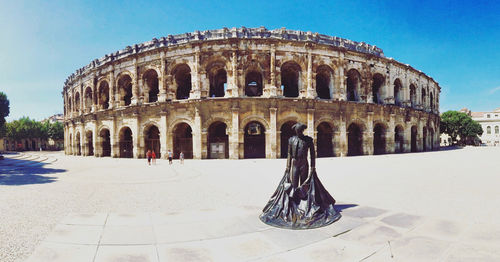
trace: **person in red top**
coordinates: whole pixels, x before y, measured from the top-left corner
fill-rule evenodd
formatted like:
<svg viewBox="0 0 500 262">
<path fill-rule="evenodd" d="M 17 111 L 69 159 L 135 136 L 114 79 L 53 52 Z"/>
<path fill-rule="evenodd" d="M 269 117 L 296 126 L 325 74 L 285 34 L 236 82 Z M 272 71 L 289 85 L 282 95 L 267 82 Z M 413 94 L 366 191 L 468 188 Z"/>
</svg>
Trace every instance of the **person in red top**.
<svg viewBox="0 0 500 262">
<path fill-rule="evenodd" d="M 148 150 L 146 154 L 147 159 L 148 163 L 148 165 L 151 165 L 151 161 L 152 155 L 151 150 Z"/>
<path fill-rule="evenodd" d="M 156 155 L 154 151 L 152 151 L 152 161 L 153 165 L 156 165 Z"/>
</svg>

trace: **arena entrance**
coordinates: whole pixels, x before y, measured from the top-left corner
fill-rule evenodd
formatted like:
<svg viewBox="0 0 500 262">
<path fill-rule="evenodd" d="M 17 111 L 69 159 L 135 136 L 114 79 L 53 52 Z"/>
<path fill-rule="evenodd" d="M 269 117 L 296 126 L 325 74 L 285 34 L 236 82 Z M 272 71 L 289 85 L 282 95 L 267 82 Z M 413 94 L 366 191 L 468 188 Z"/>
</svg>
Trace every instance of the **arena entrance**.
<svg viewBox="0 0 500 262">
<path fill-rule="evenodd" d="M 173 136 L 173 158 L 179 158 L 180 153 L 183 152 L 184 154 L 184 158 L 189 159 L 193 158 L 193 148 L 192 129 L 188 124 L 184 123 L 180 123 L 174 127 Z"/>
<path fill-rule="evenodd" d="M 351 124 L 350 124 L 347 130 L 348 134 L 348 156 L 354 156 L 363 155 L 362 144 L 363 139 L 361 129 L 357 124 L 353 123 Z"/>
<path fill-rule="evenodd" d="M 427 134 L 427 128 L 424 127 L 423 130 L 422 145 L 423 143 L 423 151 L 427 151 L 428 149 L 428 143 L 427 139 L 428 141 Z"/>
<path fill-rule="evenodd" d="M 213 159 L 218 159 L 229 158 L 228 136 L 226 132 L 227 126 L 224 122 L 215 122 L 210 125 L 208 132 L 208 144 L 207 142 L 208 150 L 208 158 Z"/>
<path fill-rule="evenodd" d="M 386 152 L 386 137 L 385 139 L 386 128 L 381 124 L 376 124 L 373 130 L 374 134 L 373 142 L 374 154 L 376 155 L 385 154 Z"/>
<path fill-rule="evenodd" d="M 404 130 L 402 126 L 398 125 L 395 129 L 395 138 L 394 136 L 395 144 L 395 153 L 402 153 L 404 150 Z"/>
<path fill-rule="evenodd" d="M 93 156 L 94 154 L 93 140 L 93 136 L 92 131 L 87 131 L 86 136 L 86 147 L 87 155 L 89 156 Z"/>
<path fill-rule="evenodd" d="M 145 149 L 144 147 L 145 153 L 149 150 L 151 150 L 156 153 L 155 154 L 157 158 L 161 158 L 161 153 L 160 136 L 159 138 L 160 133 L 158 128 L 154 125 L 152 125 L 146 130 L 145 135 Z"/>
<path fill-rule="evenodd" d="M 121 158 L 132 158 L 133 156 L 133 143 L 132 132 L 129 127 L 126 127 L 122 128 L 119 134 L 119 154 Z"/>
<path fill-rule="evenodd" d="M 76 153 L 77 155 L 81 155 L 81 150 L 80 137 L 80 133 L 78 132 L 75 138 L 76 138 Z"/>
<path fill-rule="evenodd" d="M 110 131 L 107 129 L 102 129 L 100 133 L 101 142 L 102 152 L 102 156 L 111 156 L 111 148 L 110 135 Z"/>
<path fill-rule="evenodd" d="M 411 129 L 411 152 L 417 152 L 417 128 L 416 126 L 412 126 Z"/>
<path fill-rule="evenodd" d="M 297 122 L 293 121 L 288 121 L 281 126 L 280 130 L 280 134 L 281 154 L 281 158 L 287 158 L 288 150 L 288 143 L 290 138 L 296 134 L 292 128 Z"/>
<path fill-rule="evenodd" d="M 333 129 L 328 123 L 324 122 L 318 125 L 317 130 L 317 157 L 333 157 L 334 155 L 333 140 Z"/>
<path fill-rule="evenodd" d="M 244 133 L 244 158 L 265 158 L 265 129 L 263 125 L 258 122 L 254 121 L 249 123 L 245 126 Z"/>
</svg>

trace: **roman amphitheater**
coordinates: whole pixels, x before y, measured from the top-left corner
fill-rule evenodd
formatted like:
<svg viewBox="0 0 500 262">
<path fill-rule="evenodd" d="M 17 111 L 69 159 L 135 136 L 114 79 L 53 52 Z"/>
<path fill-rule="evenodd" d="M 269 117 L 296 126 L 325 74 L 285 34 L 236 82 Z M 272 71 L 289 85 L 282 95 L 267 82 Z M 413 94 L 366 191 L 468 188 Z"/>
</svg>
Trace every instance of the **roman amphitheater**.
<svg viewBox="0 0 500 262">
<path fill-rule="evenodd" d="M 298 121 L 307 124 L 306 134 L 314 138 L 318 157 L 362 155 L 426 151 L 439 147 L 439 100 L 440 88 L 437 82 L 422 72 L 410 66 L 386 57 L 381 49 L 367 44 L 321 34 L 284 29 L 249 28 L 241 27 L 171 35 L 132 46 L 97 59 L 68 77 L 63 88 L 66 154 L 103 157 L 143 157 L 149 148 L 164 158 L 170 149 L 176 159 L 182 151 L 186 158 L 202 159 L 207 158 L 277 158 L 286 156 L 286 144 L 292 133 L 291 126 Z"/>
</svg>

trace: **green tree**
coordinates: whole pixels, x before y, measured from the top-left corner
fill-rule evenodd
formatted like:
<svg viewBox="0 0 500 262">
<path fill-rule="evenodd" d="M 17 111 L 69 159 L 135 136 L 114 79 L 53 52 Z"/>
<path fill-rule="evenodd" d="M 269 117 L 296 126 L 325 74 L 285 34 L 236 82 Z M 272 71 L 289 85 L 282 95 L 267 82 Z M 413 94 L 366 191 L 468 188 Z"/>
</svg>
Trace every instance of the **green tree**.
<svg viewBox="0 0 500 262">
<path fill-rule="evenodd" d="M 58 122 L 56 122 L 52 124 L 48 127 L 48 137 L 55 140 L 63 139 L 64 137 L 64 128 L 62 124 Z"/>
<path fill-rule="evenodd" d="M 5 118 L 9 115 L 10 111 L 9 105 L 9 101 L 5 93 L 1 92 L 0 93 L 0 137 L 2 137 L 4 136 L 6 131 L 5 126 Z"/>
<path fill-rule="evenodd" d="M 477 122 L 473 120 L 470 116 L 465 113 L 456 111 L 447 111 L 442 114 L 441 117 L 440 131 L 449 135 L 453 143 L 458 142 L 461 144 L 469 144 L 473 143 L 478 140 L 478 136 L 482 135 L 483 131 L 481 125 Z M 459 136 L 460 138 L 459 142 L 458 140 Z"/>
</svg>

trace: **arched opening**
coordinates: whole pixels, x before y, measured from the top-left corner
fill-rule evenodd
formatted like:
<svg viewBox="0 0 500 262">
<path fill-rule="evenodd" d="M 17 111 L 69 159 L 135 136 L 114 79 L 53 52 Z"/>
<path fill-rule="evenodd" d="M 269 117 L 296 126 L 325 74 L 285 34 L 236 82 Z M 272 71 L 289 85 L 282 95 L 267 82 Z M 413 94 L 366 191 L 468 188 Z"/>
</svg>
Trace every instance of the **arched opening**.
<svg viewBox="0 0 500 262">
<path fill-rule="evenodd" d="M 318 98 L 323 99 L 332 99 L 333 95 L 333 75 L 332 71 L 330 67 L 325 65 L 321 65 L 323 66 L 318 67 L 316 75 L 316 90 Z"/>
<path fill-rule="evenodd" d="M 85 90 L 85 112 L 87 113 L 91 112 L 92 107 L 93 103 L 92 89 L 89 87 L 88 86 Z"/>
<path fill-rule="evenodd" d="M 73 145 L 74 145 L 73 143 L 72 134 L 70 134 L 69 137 L 69 154 L 73 154 Z"/>
<path fill-rule="evenodd" d="M 317 157 L 333 157 L 334 155 L 333 138 L 333 130 L 329 123 L 323 122 L 318 125 L 317 130 Z"/>
<path fill-rule="evenodd" d="M 417 102 L 416 101 L 417 96 L 416 95 L 416 89 L 415 85 L 411 84 L 410 87 L 410 95 L 411 107 L 414 108 L 415 108 Z"/>
<path fill-rule="evenodd" d="M 33 139 L 31 145 L 32 143 L 32 150 L 37 150 L 37 148 L 36 143 Z"/>
<path fill-rule="evenodd" d="M 147 101 L 150 103 L 158 101 L 159 87 L 158 75 L 156 71 L 157 70 L 150 69 L 145 72 L 143 76 L 144 86 L 145 84 L 145 91 L 148 92 L 148 97 Z"/>
<path fill-rule="evenodd" d="M 208 71 L 209 75 L 210 88 L 209 89 L 209 97 L 224 97 L 227 84 L 227 73 L 225 69 L 218 67 L 213 67 L 212 69 Z"/>
<path fill-rule="evenodd" d="M 111 146 L 110 135 L 110 131 L 107 129 L 102 129 L 100 132 L 100 136 L 102 151 L 102 155 L 103 157 L 107 156 L 111 156 Z"/>
<path fill-rule="evenodd" d="M 402 126 L 401 125 L 397 125 L 399 126 L 396 126 L 394 131 L 395 133 L 394 142 L 395 140 L 395 153 L 402 153 L 404 149 L 404 130 Z"/>
<path fill-rule="evenodd" d="M 382 104 L 384 103 L 384 99 L 383 94 L 384 90 L 383 87 L 385 80 L 384 76 L 379 73 L 375 73 L 372 79 L 372 91 L 373 103 L 378 104 Z"/>
<path fill-rule="evenodd" d="M 281 158 L 286 158 L 288 153 L 287 151 L 288 149 L 288 141 L 291 137 L 295 135 L 295 133 L 292 128 L 297 122 L 293 121 L 288 121 L 281 126 L 280 130 L 280 134 L 281 154 Z"/>
<path fill-rule="evenodd" d="M 499 126 L 495 126 L 495 134 L 499 134 Z"/>
<path fill-rule="evenodd" d="M 250 97 L 261 96 L 262 96 L 263 92 L 262 74 L 258 72 L 254 71 L 248 72 L 245 78 L 245 95 Z"/>
<path fill-rule="evenodd" d="M 76 141 L 75 140 L 76 150 L 76 155 L 81 155 L 81 144 L 80 133 L 78 132 L 75 137 Z"/>
<path fill-rule="evenodd" d="M 208 129 L 208 144 L 207 142 L 208 150 L 208 157 L 212 159 L 220 159 L 229 157 L 229 148 L 228 143 L 227 126 L 225 123 L 218 121 L 211 124 Z"/>
<path fill-rule="evenodd" d="M 417 152 L 417 128 L 416 126 L 412 126 L 411 129 L 411 152 Z"/>
<path fill-rule="evenodd" d="M 191 77 L 191 71 L 189 66 L 185 64 L 184 64 L 177 66 L 173 72 L 177 88 L 176 93 L 176 99 L 188 99 L 191 91 L 192 86 Z"/>
<path fill-rule="evenodd" d="M 379 123 L 375 125 L 373 130 L 374 134 L 373 142 L 374 154 L 376 155 L 385 154 L 386 152 L 386 130 L 385 126 Z"/>
<path fill-rule="evenodd" d="M 133 141 L 132 132 L 130 128 L 128 127 L 124 127 L 120 130 L 119 135 L 119 156 L 122 158 L 132 158 L 133 156 Z"/>
<path fill-rule="evenodd" d="M 423 151 L 427 151 L 428 149 L 428 144 L 427 129 L 425 126 L 423 129 L 423 135 L 422 139 Z"/>
<path fill-rule="evenodd" d="M 429 130 L 429 147 L 428 147 L 430 151 L 434 150 L 434 131 L 431 127 Z"/>
<path fill-rule="evenodd" d="M 299 97 L 299 85 L 301 70 L 300 66 L 294 62 L 286 62 L 281 68 L 281 83 L 283 90 L 283 95 L 286 97 Z"/>
<path fill-rule="evenodd" d="M 394 82 L 394 104 L 398 106 L 401 106 L 401 99 L 402 101 L 401 95 L 402 85 L 400 80 L 398 79 L 397 78 Z"/>
<path fill-rule="evenodd" d="M 29 147 L 28 140 L 25 140 L 25 150 L 29 150 Z"/>
<path fill-rule="evenodd" d="M 121 102 L 120 100 L 121 105 L 127 106 L 131 104 L 132 92 L 132 80 L 130 76 L 128 75 L 124 75 L 119 78 L 118 83 L 118 93 L 119 91 Z"/>
<path fill-rule="evenodd" d="M 491 134 L 491 126 L 487 126 L 486 130 L 487 128 L 487 134 Z"/>
<path fill-rule="evenodd" d="M 265 158 L 265 129 L 263 125 L 258 122 L 254 121 L 247 124 L 244 129 L 244 158 Z"/>
<path fill-rule="evenodd" d="M 154 151 L 157 158 L 161 158 L 161 153 L 160 134 L 159 129 L 155 125 L 151 125 L 150 127 L 145 130 L 144 138 L 145 140 L 145 153 L 149 150 L 150 150 Z"/>
<path fill-rule="evenodd" d="M 426 105 L 426 93 L 425 89 L 422 89 L 421 99 L 421 103 L 424 109 L 425 109 Z"/>
<path fill-rule="evenodd" d="M 68 109 L 67 112 L 70 113 L 72 112 L 72 99 L 73 98 L 69 97 L 67 103 L 68 101 L 67 105 Z"/>
<path fill-rule="evenodd" d="M 192 130 L 190 126 L 186 123 L 179 123 L 174 127 L 173 136 L 173 157 L 177 159 L 182 151 L 184 154 L 184 158 L 189 159 L 193 159 L 193 145 Z"/>
<path fill-rule="evenodd" d="M 348 134 L 348 156 L 355 156 L 362 155 L 363 153 L 362 142 L 363 140 L 362 131 L 359 125 L 358 125 L 354 123 L 350 124 L 347 130 Z"/>
<path fill-rule="evenodd" d="M 431 91 L 429 96 L 430 100 L 429 98 L 430 106 L 430 108 L 433 112 L 434 108 L 433 95 L 433 94 Z"/>
<path fill-rule="evenodd" d="M 102 81 L 99 86 L 99 92 L 98 101 L 100 109 L 108 109 L 109 107 L 109 85 L 107 81 Z"/>
<path fill-rule="evenodd" d="M 347 74 L 347 87 L 346 89 L 347 101 L 360 101 L 361 80 L 361 77 L 359 73 L 356 69 L 350 69 Z"/>
<path fill-rule="evenodd" d="M 93 135 L 92 131 L 87 131 L 86 134 L 86 147 L 87 155 L 89 156 L 93 156 L 94 154 L 93 139 Z"/>
<path fill-rule="evenodd" d="M 74 107 L 75 113 L 76 111 L 79 115 L 80 111 L 80 95 L 78 91 L 75 95 L 75 99 L 74 97 L 75 101 L 74 100 L 75 109 Z"/>
</svg>

